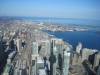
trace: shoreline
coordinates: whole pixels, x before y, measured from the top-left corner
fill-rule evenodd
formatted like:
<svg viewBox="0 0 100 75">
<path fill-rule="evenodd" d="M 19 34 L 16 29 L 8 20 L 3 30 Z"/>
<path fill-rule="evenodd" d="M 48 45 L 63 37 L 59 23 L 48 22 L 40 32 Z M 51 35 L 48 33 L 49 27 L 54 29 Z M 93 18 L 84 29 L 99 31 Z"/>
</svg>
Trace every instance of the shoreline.
<svg viewBox="0 0 100 75">
<path fill-rule="evenodd" d="M 83 44 L 83 48 L 96 49 L 100 51 L 99 45 L 100 44 L 96 42 L 97 40 L 100 41 L 100 40 L 96 39 L 94 41 L 94 38 L 98 38 L 100 37 L 100 36 L 100 35 L 97 34 L 93 32 L 85 32 L 87 31 L 83 32 L 68 32 L 66 31 L 62 32 L 64 31 L 58 32 L 49 32 L 45 30 L 46 31 L 42 31 L 45 32 L 50 35 L 54 35 L 57 39 L 58 38 L 65 40 L 63 41 L 69 43 L 71 46 L 72 44 L 73 49 L 75 49 L 77 45 L 78 42 L 81 42 Z M 93 35 L 96 37 L 92 38 L 91 36 L 90 38 L 87 36 L 89 33 L 92 37 Z M 85 35 L 83 35 L 84 33 Z M 93 45 L 92 43 L 93 41 Z M 91 35 L 91 33 L 92 33 L 92 34 Z M 75 36 L 74 37 L 74 35 L 75 35 Z M 90 41 L 92 42 L 89 42 Z M 98 36 L 99 36 L 99 37 L 98 37 Z"/>
</svg>

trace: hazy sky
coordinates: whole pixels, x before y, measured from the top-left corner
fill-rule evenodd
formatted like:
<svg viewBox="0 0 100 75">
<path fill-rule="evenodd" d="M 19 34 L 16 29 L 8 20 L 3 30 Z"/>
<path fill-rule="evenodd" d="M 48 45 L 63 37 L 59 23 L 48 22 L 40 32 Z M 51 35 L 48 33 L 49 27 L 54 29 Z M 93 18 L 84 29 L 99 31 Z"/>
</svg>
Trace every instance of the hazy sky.
<svg viewBox="0 0 100 75">
<path fill-rule="evenodd" d="M 52 17 L 67 18 L 73 18 L 88 19 L 93 19 L 100 20 L 100 0 L 0 0 L 0 16 L 27 16 L 31 17 L 29 16 L 34 17 L 34 16 L 37 17 Z"/>
</svg>

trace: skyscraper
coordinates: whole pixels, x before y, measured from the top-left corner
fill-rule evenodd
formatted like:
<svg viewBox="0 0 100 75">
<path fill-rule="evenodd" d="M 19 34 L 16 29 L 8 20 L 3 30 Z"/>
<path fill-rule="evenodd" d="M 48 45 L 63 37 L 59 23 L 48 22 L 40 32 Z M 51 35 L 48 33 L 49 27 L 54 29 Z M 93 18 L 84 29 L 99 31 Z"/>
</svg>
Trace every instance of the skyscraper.
<svg viewBox="0 0 100 75">
<path fill-rule="evenodd" d="M 90 57 L 92 61 L 93 60 L 93 56 L 91 56 L 97 52 L 99 51 L 94 49 L 92 49 L 94 50 L 85 48 L 83 49 L 82 50 L 82 63 L 85 59 L 89 60 Z"/>
<path fill-rule="evenodd" d="M 81 48 L 82 50 L 82 46 L 81 42 L 79 42 L 77 47 L 76 48 L 76 52 L 80 53 Z"/>
<path fill-rule="evenodd" d="M 55 46 L 51 52 L 51 55 L 50 60 L 51 58 L 50 63 L 50 75 L 56 75 L 56 71 L 57 63 L 57 48 Z"/>
<path fill-rule="evenodd" d="M 44 61 L 43 57 L 39 57 L 41 56 L 37 57 L 36 56 L 35 63 L 35 75 L 39 75 L 38 74 L 39 69 L 44 69 Z"/>
<path fill-rule="evenodd" d="M 0 32 L 0 64 L 2 62 L 4 55 L 2 44 L 2 34 Z"/>
<path fill-rule="evenodd" d="M 62 39 L 57 39 L 56 45 L 58 53 L 57 58 L 57 59 L 59 66 L 60 71 L 62 66 L 62 61 L 63 53 L 64 45 Z"/>
<path fill-rule="evenodd" d="M 70 59 L 70 49 L 71 48 L 67 47 L 64 52 L 63 58 L 63 62 L 62 73 L 61 75 L 68 75 L 69 71 L 69 67 Z"/>
<path fill-rule="evenodd" d="M 70 58 L 71 60 L 70 61 L 71 65 L 75 65 L 78 64 L 78 65 L 82 64 L 82 58 L 81 54 L 73 50 L 71 50 Z"/>
<path fill-rule="evenodd" d="M 97 71 L 97 75 L 100 75 L 100 66 L 99 66 Z"/>
<path fill-rule="evenodd" d="M 20 51 L 22 47 L 21 39 L 18 39 L 16 40 L 17 44 L 17 50 Z"/>
<path fill-rule="evenodd" d="M 53 49 L 56 45 L 56 38 L 51 38 L 51 48 Z"/>
<path fill-rule="evenodd" d="M 100 63 L 100 51 L 97 55 L 96 53 L 95 55 L 93 67 L 93 68 L 96 72 L 98 67 L 99 67 Z"/>
<path fill-rule="evenodd" d="M 32 50 L 31 54 L 32 52 L 31 57 L 31 66 L 32 64 L 33 62 L 34 64 L 35 58 L 39 56 L 38 51 L 38 43 L 37 42 L 33 42 L 32 45 Z"/>
<path fill-rule="evenodd" d="M 14 40 L 13 39 L 9 42 L 10 46 L 8 46 L 12 49 L 15 49 Z"/>
<path fill-rule="evenodd" d="M 45 43 L 46 50 L 46 54 L 50 54 L 50 41 L 48 39 Z"/>
<path fill-rule="evenodd" d="M 57 39 L 56 44 L 56 48 L 57 46 L 58 53 L 63 54 L 63 45 L 64 47 L 62 39 Z"/>
<path fill-rule="evenodd" d="M 34 42 L 33 41 L 32 48 L 32 55 L 38 54 L 38 43 Z"/>
</svg>

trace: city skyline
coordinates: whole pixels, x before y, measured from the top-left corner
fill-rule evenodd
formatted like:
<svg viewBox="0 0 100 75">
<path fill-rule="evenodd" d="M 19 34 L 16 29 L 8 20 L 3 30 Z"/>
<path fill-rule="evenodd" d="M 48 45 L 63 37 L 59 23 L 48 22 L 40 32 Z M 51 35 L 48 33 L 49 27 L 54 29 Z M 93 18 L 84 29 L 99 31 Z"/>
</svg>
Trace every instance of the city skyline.
<svg viewBox="0 0 100 75">
<path fill-rule="evenodd" d="M 86 0 L 82 1 L 76 0 L 77 1 L 71 0 L 72 1 L 68 0 L 49 0 L 51 1 L 43 0 L 38 0 L 40 1 L 33 0 L 35 1 L 29 0 L 24 0 L 18 1 L 20 0 L 15 1 L 11 0 L 10 1 L 4 0 L 5 1 L 1 0 L 0 3 L 0 16 L 19 16 L 34 17 L 50 17 L 65 18 L 71 18 L 86 19 L 100 20 L 100 13 L 99 15 L 100 11 L 99 9 L 100 5 L 99 6 L 100 1 L 99 0 L 95 1 L 93 0 L 89 1 L 91 0 Z"/>
<path fill-rule="evenodd" d="M 100 49 L 89 48 L 89 46 L 84 46 L 84 43 L 81 42 L 81 40 L 80 41 L 77 46 L 73 46 L 73 44 L 71 44 L 63 39 L 64 38 L 58 38 L 60 37 L 47 33 L 49 32 L 54 33 L 58 32 L 56 33 L 66 32 L 67 34 L 64 33 L 64 36 L 71 36 L 73 34 L 68 35 L 68 33 L 80 32 L 80 34 L 94 33 L 92 28 L 92 30 L 90 30 L 85 28 L 81 28 L 69 26 L 60 26 L 57 24 L 54 25 L 51 23 L 40 22 L 38 23 L 34 21 L 18 19 L 16 18 L 0 18 L 0 68 L 0 74 L 3 75 L 45 75 L 87 75 L 97 75 L 99 69 L 100 61 Z M 85 40 L 85 43 L 90 42 L 90 46 L 91 45 L 90 38 L 89 36 L 89 40 Z M 74 38 L 72 40 L 74 43 L 77 39 L 81 39 L 80 38 L 75 38 L 75 35 Z M 99 43 L 99 39 L 97 39 L 98 42 L 94 42 L 91 43 L 97 43 L 97 44 L 100 48 Z M 100 38 L 100 35 L 98 35 L 98 38 Z M 62 36 L 61 34 L 58 35 Z"/>
</svg>

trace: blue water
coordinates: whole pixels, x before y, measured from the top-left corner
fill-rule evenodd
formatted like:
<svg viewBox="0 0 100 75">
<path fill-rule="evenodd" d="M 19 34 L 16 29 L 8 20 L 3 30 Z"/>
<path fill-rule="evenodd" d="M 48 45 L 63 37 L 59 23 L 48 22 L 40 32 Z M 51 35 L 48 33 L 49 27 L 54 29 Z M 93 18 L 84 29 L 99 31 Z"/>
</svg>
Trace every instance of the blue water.
<svg viewBox="0 0 100 75">
<path fill-rule="evenodd" d="M 83 46 L 83 48 L 97 49 L 100 50 L 100 34 L 95 33 L 96 30 L 100 30 L 100 28 L 90 28 L 90 31 L 84 32 L 53 32 L 55 33 L 46 31 L 48 33 L 54 35 L 58 38 L 62 38 L 65 42 L 67 42 L 73 46 L 75 48 L 77 46 L 78 42 L 81 42 Z M 66 25 L 68 24 L 69 25 L 78 27 L 83 28 L 88 28 L 90 27 L 82 26 L 80 25 L 93 25 L 100 26 L 100 20 L 93 20 L 79 19 L 65 18 L 57 18 L 43 17 L 12 17 L 15 18 L 19 18 L 25 20 L 30 20 L 30 19 L 34 21 L 45 22 L 49 22 L 49 18 L 50 20 L 50 22 L 53 23 L 60 23 Z"/>
<path fill-rule="evenodd" d="M 55 33 L 51 32 L 48 32 L 48 33 L 53 35 L 57 37 L 57 38 L 61 38 L 66 42 L 67 42 L 73 46 L 75 48 L 77 46 L 78 42 L 81 42 L 83 46 L 83 48 L 97 49 L 100 50 L 100 34 L 95 33 L 95 30 L 98 30 L 98 28 L 93 28 L 89 31 L 85 32 L 53 32 Z M 21 19 L 28 20 L 31 18 L 32 19 L 31 20 L 35 21 L 44 22 L 49 22 L 49 19 L 50 19 L 51 24 L 52 23 L 61 23 L 65 25 L 68 24 L 72 26 L 76 26 L 76 25 L 74 24 L 82 25 L 80 24 L 85 25 L 93 25 L 100 26 L 100 21 L 98 20 L 93 20 L 79 19 L 64 18 L 49 18 L 50 17 L 46 18 L 48 17 L 30 17 L 30 18 L 28 17 L 24 18 L 26 17 L 23 18 Z M 82 26 L 77 26 L 78 27 L 83 28 L 81 27 L 88 28 L 90 27 Z"/>
<path fill-rule="evenodd" d="M 68 18 L 59 18 L 45 17 L 20 17 L 16 16 L 18 17 L 14 16 L 8 16 L 6 17 L 15 18 L 19 18 L 25 20 L 30 20 L 30 19 L 34 21 L 45 22 L 49 22 L 49 19 L 51 23 L 58 23 L 67 24 L 65 25 L 70 24 L 78 24 L 91 25 L 95 25 L 100 26 L 100 20 L 92 20 L 86 19 L 82 19 Z"/>
<path fill-rule="evenodd" d="M 32 17 L 34 18 L 30 18 L 32 20 L 42 22 L 49 22 L 49 19 L 51 23 L 56 23 L 69 24 L 78 24 L 91 25 L 100 25 L 100 20 L 91 20 L 81 19 L 77 19 L 63 18 L 49 18 L 43 17 L 45 18 L 41 17 L 43 18 L 39 17 Z M 28 18 L 24 18 L 25 20 L 30 19 Z"/>
<path fill-rule="evenodd" d="M 51 23 L 57 23 L 70 24 L 78 24 L 91 25 L 95 25 L 100 26 L 100 20 L 90 20 L 84 19 L 80 19 L 66 18 L 57 18 L 43 17 L 29 17 L 31 18 L 27 17 L 22 19 L 26 20 L 31 19 L 32 20 L 42 22 L 49 22 L 49 19 Z"/>
<path fill-rule="evenodd" d="M 80 43 L 81 41 L 83 48 L 97 49 L 100 50 L 100 34 L 95 33 L 91 31 L 83 32 L 50 32 L 46 31 L 46 32 L 55 36 L 58 38 L 62 38 L 65 42 L 67 42 L 73 46 L 73 48 L 77 48 L 76 47 L 79 41 Z"/>
</svg>

